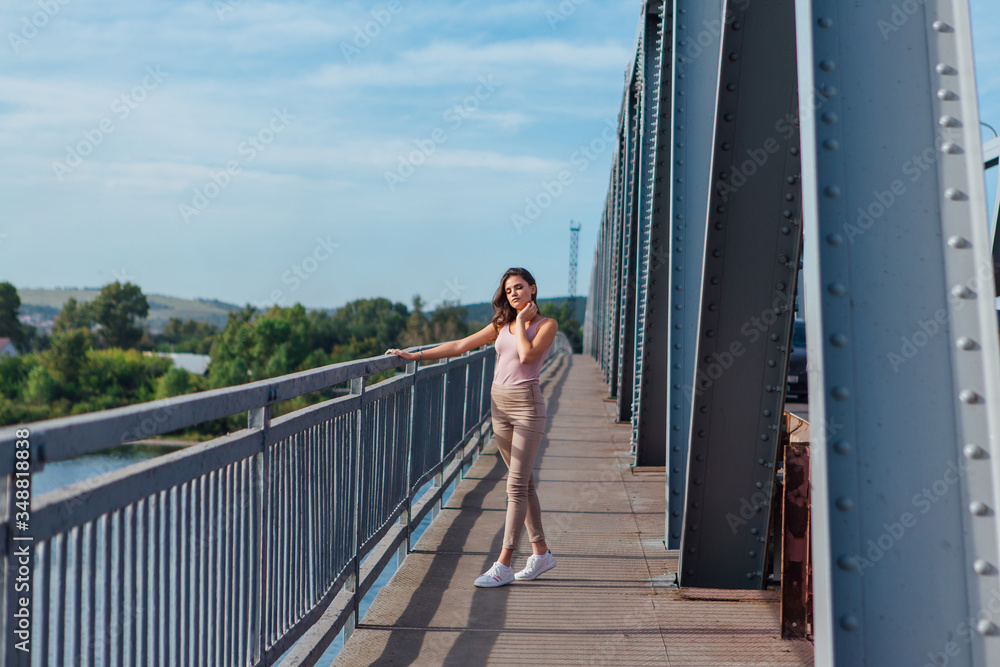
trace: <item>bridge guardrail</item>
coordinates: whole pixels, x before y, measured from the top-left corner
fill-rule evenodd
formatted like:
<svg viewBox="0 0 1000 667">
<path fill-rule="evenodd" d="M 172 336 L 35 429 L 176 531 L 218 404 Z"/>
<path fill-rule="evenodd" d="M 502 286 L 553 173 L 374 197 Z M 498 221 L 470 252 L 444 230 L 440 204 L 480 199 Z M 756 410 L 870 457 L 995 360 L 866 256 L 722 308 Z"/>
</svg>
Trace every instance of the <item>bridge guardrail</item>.
<svg viewBox="0 0 1000 667">
<path fill-rule="evenodd" d="M 94 413 L 0 429 L 0 492 L 0 549 L 7 583 L 3 619 L 3 665 L 29 664 L 28 654 L 15 648 L 18 604 L 11 585 L 19 565 L 15 553 L 31 552 L 31 645 L 44 664 L 102 665 L 138 663 L 271 665 L 299 640 L 294 663 L 313 664 L 342 628 L 355 626 L 359 602 L 395 552 L 405 555 L 410 535 L 489 436 L 489 391 L 495 360 L 493 349 L 486 348 L 422 368 L 391 355 L 351 361 L 248 384 Z M 32 500 L 28 530 L 9 528 L 16 512 L 16 443 L 27 430 L 32 468 L 209 421 L 242 411 L 248 412 L 248 427 L 204 443 L 61 488 Z M 275 402 L 351 381 L 351 393 L 272 419 L 270 412 Z M 405 365 L 404 373 L 367 387 L 370 375 Z M 561 334 L 545 364 L 547 368 L 568 350 L 568 342 Z"/>
</svg>

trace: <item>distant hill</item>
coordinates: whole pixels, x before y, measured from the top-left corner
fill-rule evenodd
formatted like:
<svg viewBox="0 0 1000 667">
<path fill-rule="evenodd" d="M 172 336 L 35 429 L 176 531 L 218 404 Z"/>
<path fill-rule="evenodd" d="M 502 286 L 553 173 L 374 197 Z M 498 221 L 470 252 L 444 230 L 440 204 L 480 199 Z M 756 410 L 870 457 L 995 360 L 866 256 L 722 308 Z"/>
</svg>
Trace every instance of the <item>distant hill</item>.
<svg viewBox="0 0 1000 667">
<path fill-rule="evenodd" d="M 150 329 L 162 329 L 170 318 L 175 317 L 185 320 L 190 319 L 214 324 L 221 328 L 226 325 L 230 311 L 243 309 L 239 306 L 215 300 L 203 299 L 190 300 L 160 295 L 146 294 L 150 308 L 147 324 Z M 21 302 L 21 315 L 29 317 L 33 324 L 51 322 L 69 299 L 73 298 L 82 303 L 88 302 L 96 298 L 100 292 L 98 288 L 84 289 L 17 289 Z"/>
<path fill-rule="evenodd" d="M 191 319 L 217 325 L 220 329 L 226 326 L 229 312 L 243 310 L 240 306 L 216 300 L 202 299 L 190 300 L 167 296 L 146 294 L 150 309 L 147 321 L 148 329 L 161 330 L 170 318 L 175 317 L 185 320 Z M 35 326 L 50 324 L 71 297 L 83 304 L 97 298 L 100 290 L 96 288 L 79 289 L 17 289 L 21 302 L 21 316 L 29 320 Z M 465 321 L 469 323 L 487 323 L 492 317 L 493 311 L 490 302 L 462 305 L 465 310 Z M 576 315 L 578 322 L 583 323 L 586 306 L 586 297 L 576 297 Z M 566 300 L 566 296 L 539 300 L 540 304 L 553 303 L 558 306 Z M 332 313 L 337 309 L 322 309 Z"/>
</svg>

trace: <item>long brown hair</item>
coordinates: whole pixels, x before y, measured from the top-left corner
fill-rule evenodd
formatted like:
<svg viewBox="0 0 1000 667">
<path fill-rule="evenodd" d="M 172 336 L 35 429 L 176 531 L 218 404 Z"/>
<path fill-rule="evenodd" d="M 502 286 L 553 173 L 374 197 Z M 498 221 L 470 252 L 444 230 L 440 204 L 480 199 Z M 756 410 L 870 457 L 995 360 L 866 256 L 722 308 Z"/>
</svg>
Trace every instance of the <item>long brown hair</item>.
<svg viewBox="0 0 1000 667">
<path fill-rule="evenodd" d="M 508 301 L 505 291 L 505 283 L 510 276 L 517 276 L 522 278 L 528 283 L 529 287 L 536 287 L 536 293 L 531 295 L 531 302 L 537 302 L 537 288 L 534 278 L 528 270 L 520 267 L 514 267 L 507 270 L 502 277 L 498 288 L 492 301 L 494 312 L 492 322 L 497 333 L 499 333 L 500 328 L 515 320 L 517 316 L 517 311 Z"/>
</svg>

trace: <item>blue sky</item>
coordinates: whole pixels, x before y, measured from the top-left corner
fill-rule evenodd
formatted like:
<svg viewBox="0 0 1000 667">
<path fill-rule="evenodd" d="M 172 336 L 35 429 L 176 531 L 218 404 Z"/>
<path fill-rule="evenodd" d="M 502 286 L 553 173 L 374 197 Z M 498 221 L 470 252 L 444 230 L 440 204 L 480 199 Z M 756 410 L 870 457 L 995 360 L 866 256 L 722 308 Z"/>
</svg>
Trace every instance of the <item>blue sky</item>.
<svg viewBox="0 0 1000 667">
<path fill-rule="evenodd" d="M 408 304 L 415 293 L 434 304 L 444 298 L 469 303 L 489 300 L 505 267 L 522 264 L 534 272 L 542 296 L 566 295 L 570 219 L 582 222 L 578 293 L 585 294 L 614 145 L 604 140 L 616 118 L 641 6 L 638 1 L 382 2 L 256 2 L 249 0 L 150 1 L 8 0 L 0 10 L 6 38 L 0 48 L 0 278 L 21 287 L 99 286 L 120 278 L 133 281 L 149 293 L 250 303 L 336 307 L 358 297 L 384 296 Z M 1000 126 L 1000 54 L 995 37 L 1000 11 L 994 0 L 972 1 L 982 120 Z M 530 201 L 544 204 L 529 226 L 515 227 L 511 215 L 525 213 Z M 556 179 L 563 169 L 572 175 L 564 184 Z"/>
</svg>

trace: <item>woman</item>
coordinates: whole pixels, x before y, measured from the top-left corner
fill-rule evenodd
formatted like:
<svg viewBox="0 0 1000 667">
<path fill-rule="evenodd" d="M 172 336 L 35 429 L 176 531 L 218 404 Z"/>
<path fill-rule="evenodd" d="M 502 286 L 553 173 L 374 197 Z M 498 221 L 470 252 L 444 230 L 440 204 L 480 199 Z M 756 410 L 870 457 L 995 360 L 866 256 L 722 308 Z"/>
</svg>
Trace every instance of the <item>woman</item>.
<svg viewBox="0 0 1000 667">
<path fill-rule="evenodd" d="M 394 349 L 387 350 L 407 360 L 431 360 L 455 356 L 495 341 L 497 357 L 491 393 L 491 412 L 495 442 L 508 469 L 506 518 L 502 551 L 494 565 L 474 582 L 479 587 L 503 586 L 515 580 L 531 580 L 556 566 L 556 561 L 547 548 L 542 529 L 541 514 L 532 471 L 546 421 L 545 403 L 539 387 L 539 370 L 557 331 L 556 320 L 540 316 L 536 303 L 537 291 L 535 280 L 525 268 L 511 268 L 505 272 L 493 300 L 494 316 L 491 323 L 479 331 L 463 339 L 449 342 L 415 353 Z M 526 525 L 533 553 L 524 568 L 515 574 L 510 564 Z"/>
</svg>

